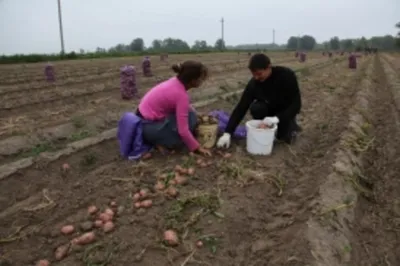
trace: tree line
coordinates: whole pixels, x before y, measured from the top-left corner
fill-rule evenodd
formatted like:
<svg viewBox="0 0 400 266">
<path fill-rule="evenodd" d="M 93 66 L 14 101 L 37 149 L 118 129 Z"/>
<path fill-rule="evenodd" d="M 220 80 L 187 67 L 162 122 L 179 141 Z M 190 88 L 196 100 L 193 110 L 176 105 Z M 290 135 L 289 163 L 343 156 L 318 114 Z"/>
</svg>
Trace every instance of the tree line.
<svg viewBox="0 0 400 266">
<path fill-rule="evenodd" d="M 395 37 L 390 35 L 380 36 L 375 36 L 368 39 L 363 37 L 356 39 L 340 39 L 336 36 L 327 41 L 318 44 L 313 36 L 307 35 L 299 37 L 291 36 L 287 42 L 286 48 L 290 50 L 303 50 L 308 51 L 316 49 L 321 50 L 335 50 L 354 51 L 358 51 L 362 50 L 366 48 L 376 48 L 379 50 L 393 50 L 398 49 L 398 41 Z"/>
<path fill-rule="evenodd" d="M 182 39 L 174 38 L 159 39 L 153 40 L 150 46 L 146 47 L 143 38 L 136 38 L 126 45 L 121 43 L 107 49 L 99 47 L 94 51 L 86 51 L 82 49 L 63 54 L 20 54 L 8 56 L 0 56 L 0 64 L 45 62 L 61 60 L 86 59 L 90 59 L 106 57 L 120 57 L 140 55 L 153 55 L 163 53 L 167 53 L 171 54 L 178 53 L 205 53 L 231 51 L 244 51 L 248 52 L 274 50 L 301 50 L 305 51 L 318 50 L 334 50 L 355 51 L 367 48 L 376 48 L 379 50 L 392 50 L 399 49 L 400 45 L 400 32 L 395 36 L 389 35 L 372 37 L 368 39 L 364 37 L 356 39 L 340 39 L 336 36 L 327 41 L 318 44 L 316 40 L 312 35 L 294 36 L 289 38 L 286 44 L 282 45 L 274 44 L 243 44 L 235 46 L 230 46 L 225 44 L 224 40 L 218 38 L 212 46 L 203 40 L 196 40 L 192 46 Z M 400 30 L 400 23 L 400 22 L 394 26 Z"/>
</svg>

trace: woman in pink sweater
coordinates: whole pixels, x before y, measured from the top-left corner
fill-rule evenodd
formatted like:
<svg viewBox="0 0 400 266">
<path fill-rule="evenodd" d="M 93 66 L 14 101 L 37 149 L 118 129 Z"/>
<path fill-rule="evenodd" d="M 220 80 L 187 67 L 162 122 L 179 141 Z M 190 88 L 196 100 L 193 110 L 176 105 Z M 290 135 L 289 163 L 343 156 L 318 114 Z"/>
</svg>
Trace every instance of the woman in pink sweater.
<svg viewBox="0 0 400 266">
<path fill-rule="evenodd" d="M 178 74 L 174 77 L 157 85 L 144 95 L 140 103 L 136 114 L 143 119 L 143 136 L 145 141 L 150 144 L 155 146 L 159 149 L 167 148 L 172 149 L 185 144 L 190 152 L 198 152 L 204 155 L 211 155 L 210 151 L 201 147 L 194 135 L 197 124 L 197 118 L 196 114 L 190 105 L 190 99 L 187 91 L 192 88 L 198 88 L 208 76 L 208 70 L 202 63 L 194 61 L 186 61 L 181 64 L 173 65 L 172 70 Z"/>
</svg>

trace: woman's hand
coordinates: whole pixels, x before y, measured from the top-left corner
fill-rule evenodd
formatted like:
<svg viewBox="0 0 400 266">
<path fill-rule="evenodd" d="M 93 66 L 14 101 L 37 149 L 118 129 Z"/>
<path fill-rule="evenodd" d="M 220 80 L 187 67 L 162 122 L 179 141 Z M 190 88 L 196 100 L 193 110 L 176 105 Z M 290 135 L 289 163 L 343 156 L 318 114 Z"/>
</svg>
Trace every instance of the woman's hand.
<svg viewBox="0 0 400 266">
<path fill-rule="evenodd" d="M 210 150 L 200 147 L 195 151 L 195 152 L 200 154 L 204 156 L 210 157 L 212 154 Z"/>
</svg>

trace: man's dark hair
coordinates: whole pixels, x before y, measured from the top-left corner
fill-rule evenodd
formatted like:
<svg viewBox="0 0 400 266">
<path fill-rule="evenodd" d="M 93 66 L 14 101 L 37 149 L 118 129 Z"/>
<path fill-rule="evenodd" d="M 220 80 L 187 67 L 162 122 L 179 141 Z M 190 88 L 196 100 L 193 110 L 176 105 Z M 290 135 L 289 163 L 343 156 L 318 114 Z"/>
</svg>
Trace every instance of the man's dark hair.
<svg viewBox="0 0 400 266">
<path fill-rule="evenodd" d="M 270 66 L 271 62 L 269 57 L 264 54 L 260 53 L 256 53 L 258 54 L 254 54 L 250 59 L 248 67 L 250 70 L 251 71 L 262 70 L 266 69 Z"/>
</svg>

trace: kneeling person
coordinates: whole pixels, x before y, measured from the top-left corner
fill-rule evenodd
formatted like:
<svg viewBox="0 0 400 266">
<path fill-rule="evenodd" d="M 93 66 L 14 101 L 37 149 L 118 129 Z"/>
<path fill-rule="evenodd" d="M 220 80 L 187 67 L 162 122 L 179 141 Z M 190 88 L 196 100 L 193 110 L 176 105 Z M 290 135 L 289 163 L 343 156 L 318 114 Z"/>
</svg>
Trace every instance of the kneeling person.
<svg viewBox="0 0 400 266">
<path fill-rule="evenodd" d="M 301 109 L 301 96 L 296 75 L 293 70 L 282 66 L 272 66 L 269 58 L 263 54 L 254 54 L 250 60 L 249 64 L 249 68 L 253 76 L 248 83 L 238 103 L 234 109 L 228 122 L 225 132 L 219 139 L 217 143 L 217 147 L 229 147 L 232 134 L 247 112 L 250 108 L 250 113 L 253 119 L 261 120 L 268 125 L 278 124 L 277 135 L 277 139 L 285 142 L 291 144 L 295 137 L 297 132 L 301 130 L 296 121 L 296 117 Z"/>
<path fill-rule="evenodd" d="M 174 65 L 172 68 L 177 75 L 172 78 L 157 85 L 144 95 L 138 107 L 137 115 L 143 119 L 143 137 L 145 141 L 161 150 L 165 148 L 172 149 L 185 144 L 190 152 L 198 152 L 204 155 L 211 155 L 210 151 L 201 147 L 194 135 L 197 124 L 197 118 L 196 114 L 190 107 L 190 101 L 188 91 L 192 88 L 198 88 L 208 76 L 208 70 L 202 63 L 194 61 L 186 61 L 182 64 Z"/>
</svg>

